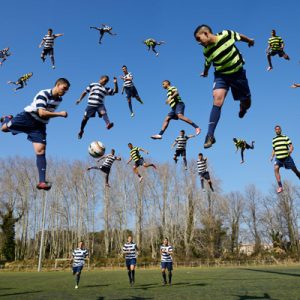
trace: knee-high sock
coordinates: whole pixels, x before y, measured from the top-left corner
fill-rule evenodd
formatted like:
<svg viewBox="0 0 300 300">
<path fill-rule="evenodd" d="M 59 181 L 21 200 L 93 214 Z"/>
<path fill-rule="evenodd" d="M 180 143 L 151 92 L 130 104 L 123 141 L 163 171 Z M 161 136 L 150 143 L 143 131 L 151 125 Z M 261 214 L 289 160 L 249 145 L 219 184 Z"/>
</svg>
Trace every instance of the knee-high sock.
<svg viewBox="0 0 300 300">
<path fill-rule="evenodd" d="M 36 155 L 36 164 L 38 169 L 39 177 L 39 182 L 45 182 L 46 180 L 46 158 L 45 154 L 41 154 L 43 155 Z"/>
<path fill-rule="evenodd" d="M 205 180 L 201 179 L 201 188 L 204 189 L 204 181 Z"/>
<path fill-rule="evenodd" d="M 51 58 L 52 65 L 54 66 L 55 64 L 55 60 L 53 55 L 49 58 Z"/>
<path fill-rule="evenodd" d="M 162 275 L 164 283 L 168 282 L 167 281 L 166 276 L 166 272 L 164 272 L 166 271 L 162 272 Z"/>
<path fill-rule="evenodd" d="M 187 167 L 187 161 L 186 157 L 183 157 L 184 166 Z"/>
<path fill-rule="evenodd" d="M 106 125 L 110 124 L 110 121 L 108 117 L 107 113 L 106 113 L 102 115 L 104 122 L 105 120 Z"/>
<path fill-rule="evenodd" d="M 212 182 L 210 180 L 209 184 L 211 191 L 214 192 L 213 185 L 212 187 Z"/>
<path fill-rule="evenodd" d="M 169 283 L 171 283 L 172 279 L 172 272 L 170 270 L 168 275 L 169 279 Z"/>
<path fill-rule="evenodd" d="M 131 271 L 132 275 L 132 282 L 135 282 L 135 270 L 133 270 Z"/>
<path fill-rule="evenodd" d="M 210 116 L 209 123 L 208 131 L 207 135 L 213 137 L 214 135 L 215 130 L 217 125 L 220 118 L 221 112 L 221 107 L 219 107 L 215 105 L 213 105 Z"/>
<path fill-rule="evenodd" d="M 80 274 L 76 274 L 76 285 L 79 285 L 80 277 L 81 274 L 79 273 Z"/>
<path fill-rule="evenodd" d="M 83 131 L 84 131 L 84 129 L 88 121 L 88 118 L 83 118 L 82 123 L 81 121 L 81 126 L 80 130 Z"/>
<path fill-rule="evenodd" d="M 128 270 L 128 275 L 130 283 L 132 282 L 131 270 Z"/>
<path fill-rule="evenodd" d="M 129 107 L 130 113 L 133 113 L 132 102 L 130 101 L 128 101 L 128 105 Z"/>
</svg>

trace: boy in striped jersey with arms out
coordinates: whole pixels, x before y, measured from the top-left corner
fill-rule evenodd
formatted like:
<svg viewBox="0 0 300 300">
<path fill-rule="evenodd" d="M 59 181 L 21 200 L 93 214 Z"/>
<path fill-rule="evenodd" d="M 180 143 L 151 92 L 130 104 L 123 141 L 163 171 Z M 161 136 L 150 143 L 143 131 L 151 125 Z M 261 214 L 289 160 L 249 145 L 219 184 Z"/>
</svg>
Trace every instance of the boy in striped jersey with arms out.
<svg viewBox="0 0 300 300">
<path fill-rule="evenodd" d="M 143 177 L 139 174 L 138 170 L 139 166 L 142 166 L 146 168 L 151 167 L 155 168 L 156 170 L 156 166 L 154 164 L 150 163 L 150 164 L 145 162 L 143 157 L 141 156 L 140 151 L 142 151 L 147 154 L 149 154 L 150 153 L 146 150 L 142 148 L 133 146 L 132 143 L 128 143 L 128 146 L 130 150 L 130 158 L 127 162 L 128 165 L 132 160 L 134 161 L 134 165 L 133 170 L 135 174 L 139 177 L 139 179 L 140 183 L 143 179 Z"/>
<path fill-rule="evenodd" d="M 116 35 L 116 33 L 112 33 L 111 30 L 112 32 L 112 27 L 111 27 L 108 25 L 102 24 L 102 27 L 99 27 L 91 26 L 90 29 L 94 29 L 98 31 L 99 31 L 100 36 L 99 39 L 99 44 L 101 44 L 102 39 L 105 33 L 107 33 L 111 35 Z"/>
<path fill-rule="evenodd" d="M 104 161 L 102 165 L 98 167 L 99 166 L 94 166 L 90 167 L 87 169 L 88 171 L 92 169 L 100 170 L 104 173 L 106 174 L 105 179 L 105 183 L 107 187 L 110 187 L 109 182 L 109 175 L 111 170 L 112 164 L 113 164 L 115 160 L 121 161 L 121 157 L 119 157 L 115 156 L 115 149 L 112 149 L 110 154 L 102 156 L 101 158 L 97 160 L 98 162 L 104 159 Z"/>
<path fill-rule="evenodd" d="M 198 156 L 197 165 L 198 169 L 198 173 L 200 177 L 201 187 L 204 193 L 205 191 L 204 185 L 204 181 L 205 179 L 208 183 L 212 192 L 214 192 L 214 191 L 208 170 L 207 165 L 207 158 L 204 158 L 202 153 L 199 153 Z"/>
<path fill-rule="evenodd" d="M 210 116 L 208 131 L 204 145 L 204 148 L 210 148 L 216 141 L 214 135 L 215 130 L 219 121 L 221 113 L 221 109 L 226 97 L 227 93 L 230 87 L 234 100 L 240 100 L 240 106 L 239 117 L 242 119 L 251 105 L 251 95 L 245 70 L 243 68 L 244 61 L 239 51 L 235 45 L 235 41 L 242 41 L 248 43 L 249 48 L 254 45 L 254 40 L 236 32 L 229 30 L 225 30 L 218 34 L 213 34 L 212 29 L 207 25 L 199 25 L 194 32 L 195 39 L 204 47 L 205 65 L 201 76 L 207 77 L 212 62 L 215 68 L 213 92 L 213 105 Z"/>
<path fill-rule="evenodd" d="M 169 243 L 168 238 L 165 238 L 160 248 L 161 258 L 161 268 L 163 280 L 163 284 L 166 285 L 167 283 L 166 270 L 168 270 L 168 282 L 170 286 L 172 282 L 173 260 L 171 255 L 173 254 L 173 248 Z"/>
<path fill-rule="evenodd" d="M 32 103 L 23 109 L 25 110 L 14 117 L 10 115 L 2 117 L 1 120 L 2 125 L 1 130 L 4 132 L 10 132 L 14 135 L 21 133 L 27 134 L 27 138 L 33 145 L 36 156 L 36 160 L 39 176 L 39 183 L 37 186 L 38 189 L 48 190 L 51 188 L 51 184 L 46 181 L 46 126 L 48 123 L 50 118 L 61 117 L 66 118 L 68 115 L 66 111 L 55 112 L 55 111 L 62 101 L 62 96 L 68 91 L 70 84 L 68 80 L 64 78 L 59 78 L 56 82 L 54 88 L 40 91 L 34 98 Z"/>
<path fill-rule="evenodd" d="M 175 140 L 171 147 L 172 149 L 176 144 L 176 150 L 173 158 L 175 162 L 176 163 L 177 163 L 178 157 L 181 156 L 182 156 L 185 168 L 185 170 L 187 170 L 187 166 L 186 151 L 186 147 L 188 139 L 189 139 L 196 136 L 194 135 L 185 135 L 185 131 L 181 129 L 180 134 Z"/>
<path fill-rule="evenodd" d="M 295 164 L 291 156 L 292 151 L 293 152 L 294 148 L 291 141 L 288 136 L 282 134 L 281 126 L 277 125 L 275 129 L 276 136 L 273 138 L 272 143 L 273 149 L 270 160 L 273 161 L 275 155 L 274 171 L 276 179 L 278 184 L 277 193 L 281 193 L 283 190 L 279 168 L 283 167 L 286 169 L 291 169 L 296 175 L 300 180 L 300 173 Z"/>
<path fill-rule="evenodd" d="M 123 65 L 122 70 L 124 74 L 125 75 L 119 77 L 124 81 L 122 92 L 123 95 L 123 91 L 125 91 L 128 102 L 129 109 L 131 114 L 131 117 L 134 117 L 134 114 L 132 106 L 131 98 L 135 98 L 136 100 L 142 104 L 143 104 L 143 102 L 140 97 L 136 88 L 133 83 L 133 76 L 131 72 L 128 72 L 127 66 Z"/>
<path fill-rule="evenodd" d="M 109 78 L 107 75 L 103 75 L 98 82 L 90 84 L 81 95 L 79 99 L 76 102 L 78 105 L 86 95 L 89 92 L 88 102 L 83 119 L 82 119 L 80 131 L 78 134 L 78 138 L 81 139 L 83 135 L 85 126 L 90 118 L 94 118 L 97 112 L 99 117 L 99 118 L 103 118 L 104 122 L 106 123 L 106 127 L 108 130 L 112 128 L 114 124 L 109 120 L 104 102 L 106 95 L 112 96 L 118 92 L 118 86 L 116 77 L 114 77 L 114 89 L 104 86 L 109 82 Z"/>
<path fill-rule="evenodd" d="M 73 275 L 75 275 L 75 283 L 76 281 L 75 289 L 78 289 L 79 285 L 80 278 L 83 267 L 85 263 L 86 258 L 88 258 L 89 254 L 87 249 L 83 246 L 85 246 L 83 241 L 80 241 L 78 244 L 78 248 L 74 249 L 72 253 L 72 259 L 71 259 Z"/>
<path fill-rule="evenodd" d="M 8 59 L 6 58 L 12 54 L 9 52 L 9 47 L 6 47 L 8 48 L 4 48 L 3 50 L 0 50 L 0 57 L 1 61 L 0 62 L 0 66 L 2 66 L 4 62 L 5 61 Z"/>
<path fill-rule="evenodd" d="M 15 82 L 11 81 L 8 81 L 8 84 L 20 85 L 14 90 L 16 91 L 23 88 L 23 87 L 27 85 L 27 80 L 28 80 L 32 77 L 33 73 L 31 72 L 26 74 L 25 74 L 21 77 Z"/>
<path fill-rule="evenodd" d="M 251 145 L 250 145 L 244 140 L 239 139 L 235 138 L 233 138 L 233 142 L 234 142 L 236 149 L 236 153 L 240 148 L 241 150 L 241 164 L 245 163 L 244 162 L 244 151 L 247 149 L 254 149 L 254 145 L 255 141 L 252 141 Z"/>
<path fill-rule="evenodd" d="M 125 243 L 122 249 L 122 252 L 125 256 L 125 261 L 128 272 L 129 282 L 130 285 L 133 286 L 135 282 L 135 271 L 137 254 L 138 248 L 136 244 L 136 243 L 133 242 L 132 236 L 129 235 L 127 241 L 127 243 Z"/>
<path fill-rule="evenodd" d="M 161 131 L 157 134 L 150 137 L 153 139 L 162 139 L 162 136 L 167 128 L 169 124 L 170 120 L 175 119 L 173 120 L 177 120 L 179 119 L 189 124 L 194 127 L 196 131 L 196 135 L 200 134 L 201 131 L 198 125 L 197 125 L 191 120 L 184 116 L 185 105 L 181 98 L 177 89 L 175 86 L 171 86 L 171 84 L 169 80 L 164 80 L 162 84 L 163 88 L 167 90 L 167 97 L 166 104 L 170 104 L 171 110 L 168 114 L 163 123 Z"/>
<path fill-rule="evenodd" d="M 287 60 L 289 60 L 290 59 L 288 55 L 284 52 L 284 42 L 281 37 L 276 35 L 276 31 L 273 29 L 271 33 L 271 36 L 268 41 L 268 47 L 266 51 L 269 65 L 267 69 L 267 71 L 269 71 L 273 69 L 273 66 L 271 60 L 271 56 L 279 55 L 277 56 L 282 57 Z"/>
<path fill-rule="evenodd" d="M 40 44 L 39 47 L 40 49 L 43 45 L 43 50 L 41 54 L 41 58 L 43 62 L 45 62 L 46 56 L 49 55 L 52 63 L 52 68 L 55 69 L 54 49 L 54 40 L 58 37 L 63 36 L 63 34 L 53 34 L 53 30 L 52 29 L 48 29 L 48 33 L 45 35 Z"/>
</svg>

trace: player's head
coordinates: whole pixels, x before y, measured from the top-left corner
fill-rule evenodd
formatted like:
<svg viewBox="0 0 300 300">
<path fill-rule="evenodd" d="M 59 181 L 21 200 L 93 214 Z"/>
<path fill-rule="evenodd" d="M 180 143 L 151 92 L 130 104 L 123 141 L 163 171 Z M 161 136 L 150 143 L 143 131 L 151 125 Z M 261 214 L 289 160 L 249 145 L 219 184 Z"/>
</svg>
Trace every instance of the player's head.
<svg viewBox="0 0 300 300">
<path fill-rule="evenodd" d="M 277 135 L 281 135 L 282 130 L 280 126 L 278 125 L 276 125 L 275 128 L 274 128 Z"/>
<path fill-rule="evenodd" d="M 211 27 L 207 25 L 203 24 L 197 27 L 194 32 L 194 36 L 195 38 L 201 45 L 206 46 L 210 44 L 213 33 Z"/>
<path fill-rule="evenodd" d="M 51 35 L 52 35 L 53 31 L 50 27 L 48 30 L 48 34 Z"/>
<path fill-rule="evenodd" d="M 100 77 L 102 78 L 99 79 L 99 83 L 104 86 L 105 85 L 109 82 L 109 76 L 108 75 L 104 75 Z"/>
<path fill-rule="evenodd" d="M 273 37 L 276 36 L 276 32 L 275 29 L 272 29 L 271 34 Z"/>
<path fill-rule="evenodd" d="M 134 148 L 133 147 L 132 143 L 128 143 L 129 150 L 130 149 Z"/>
<path fill-rule="evenodd" d="M 128 66 L 124 65 L 122 66 L 122 70 L 125 74 L 126 73 L 128 72 L 127 67 Z"/>
<path fill-rule="evenodd" d="M 31 77 L 33 74 L 33 72 L 29 72 L 28 75 Z"/>
<path fill-rule="evenodd" d="M 184 136 L 185 135 L 185 131 L 184 130 L 180 130 L 180 136 Z"/>
<path fill-rule="evenodd" d="M 204 154 L 200 153 L 199 152 L 198 157 L 201 161 L 203 157 L 203 155 Z"/>
<path fill-rule="evenodd" d="M 236 144 L 237 140 L 236 137 L 235 139 L 234 137 L 233 140 Z"/>
<path fill-rule="evenodd" d="M 131 243 L 133 240 L 132 236 L 130 234 L 127 239 L 128 243 Z"/>
<path fill-rule="evenodd" d="M 111 149 L 111 154 L 114 155 L 115 153 L 115 149 Z"/>
<path fill-rule="evenodd" d="M 165 237 L 163 243 L 166 247 L 167 246 L 169 241 L 168 238 Z"/>
<path fill-rule="evenodd" d="M 58 95 L 58 96 L 62 96 L 69 90 L 70 84 L 70 83 L 67 79 L 63 78 L 60 78 L 56 80 L 54 89 L 54 93 Z"/>
<path fill-rule="evenodd" d="M 170 87 L 171 83 L 169 80 L 164 80 L 162 83 L 163 88 L 166 89 L 169 87 Z"/>
<path fill-rule="evenodd" d="M 82 249 L 84 246 L 84 241 L 79 241 L 78 245 L 79 246 L 77 247 Z"/>
</svg>

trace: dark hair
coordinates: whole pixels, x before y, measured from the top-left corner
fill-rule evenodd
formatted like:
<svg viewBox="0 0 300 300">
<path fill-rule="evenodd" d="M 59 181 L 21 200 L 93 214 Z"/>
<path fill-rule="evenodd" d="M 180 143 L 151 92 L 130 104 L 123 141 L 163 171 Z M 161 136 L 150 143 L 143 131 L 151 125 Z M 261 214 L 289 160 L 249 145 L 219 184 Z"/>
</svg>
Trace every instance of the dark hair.
<svg viewBox="0 0 300 300">
<path fill-rule="evenodd" d="M 185 130 L 180 130 L 180 132 L 185 133 Z"/>
<path fill-rule="evenodd" d="M 278 126 L 281 130 L 281 126 L 279 125 L 277 125 L 273 128 L 276 129 Z"/>
<path fill-rule="evenodd" d="M 133 144 L 130 142 L 129 141 L 128 146 Z"/>
<path fill-rule="evenodd" d="M 203 156 L 203 153 L 199 153 L 198 156 Z"/>
<path fill-rule="evenodd" d="M 56 86 L 58 84 L 66 84 L 69 88 L 71 84 L 70 83 L 66 78 L 60 78 L 56 80 L 55 85 Z"/>
<path fill-rule="evenodd" d="M 163 82 L 167 82 L 170 86 L 171 84 L 172 83 L 168 80 L 163 80 Z"/>
<path fill-rule="evenodd" d="M 115 152 L 115 149 L 111 149 L 111 152 Z"/>
<path fill-rule="evenodd" d="M 127 70 L 127 66 L 125 65 L 123 65 L 122 68 L 126 68 Z"/>
<path fill-rule="evenodd" d="M 54 31 L 50 28 L 47 30 L 52 32 Z"/>
<path fill-rule="evenodd" d="M 194 37 L 196 37 L 196 35 L 198 32 L 199 31 L 203 28 L 207 29 L 211 34 L 212 32 L 212 31 L 211 27 L 205 24 L 201 24 L 203 25 L 199 25 L 195 30 L 194 33 Z"/>
<path fill-rule="evenodd" d="M 107 80 L 109 80 L 109 76 L 107 75 L 103 75 L 102 77 L 101 75 L 101 80 L 103 78 L 107 78 Z"/>
<path fill-rule="evenodd" d="M 235 138 L 233 138 L 233 141 L 236 142 L 238 140 Z"/>
<path fill-rule="evenodd" d="M 167 237 L 165 237 L 165 240 L 169 241 Z"/>
</svg>

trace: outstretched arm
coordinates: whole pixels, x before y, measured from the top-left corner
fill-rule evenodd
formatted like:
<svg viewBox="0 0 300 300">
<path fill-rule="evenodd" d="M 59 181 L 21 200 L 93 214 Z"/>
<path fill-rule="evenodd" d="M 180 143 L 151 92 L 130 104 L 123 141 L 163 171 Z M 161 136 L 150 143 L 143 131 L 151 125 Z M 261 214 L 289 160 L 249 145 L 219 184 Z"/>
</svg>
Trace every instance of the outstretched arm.
<svg viewBox="0 0 300 300">
<path fill-rule="evenodd" d="M 76 101 L 76 104 L 79 104 L 86 95 L 88 93 L 85 91 L 81 94 L 80 98 Z"/>
<path fill-rule="evenodd" d="M 38 112 L 39 117 L 49 119 L 47 118 L 62 117 L 66 118 L 68 115 L 66 111 L 56 112 L 51 112 L 44 109 L 38 109 L 37 114 Z"/>
<path fill-rule="evenodd" d="M 121 161 L 121 157 L 116 157 L 116 160 Z"/>
<path fill-rule="evenodd" d="M 55 38 L 58 37 L 65 35 L 61 33 L 58 34 L 54 34 Z"/>
<path fill-rule="evenodd" d="M 127 162 L 128 165 L 132 160 L 132 157 L 130 157 L 130 158 Z"/>
<path fill-rule="evenodd" d="M 295 84 L 291 85 L 291 88 L 296 88 L 300 87 L 300 84 L 294 83 Z"/>
<path fill-rule="evenodd" d="M 270 159 L 270 161 L 272 161 L 275 155 L 275 152 L 273 148 Z"/>
<path fill-rule="evenodd" d="M 207 77 L 208 76 L 208 72 L 210 68 L 211 64 L 205 63 L 203 72 L 199 75 L 202 77 Z"/>
<path fill-rule="evenodd" d="M 140 148 L 140 152 L 141 151 L 145 153 L 148 154 L 150 153 L 146 150 L 142 148 Z"/>
<path fill-rule="evenodd" d="M 176 139 L 171 146 L 171 148 L 175 148 L 174 147 L 177 143 Z"/>
<path fill-rule="evenodd" d="M 248 45 L 249 47 L 254 46 L 254 39 L 252 39 L 242 34 L 240 34 L 241 40 L 242 41 L 248 43 Z"/>
</svg>

